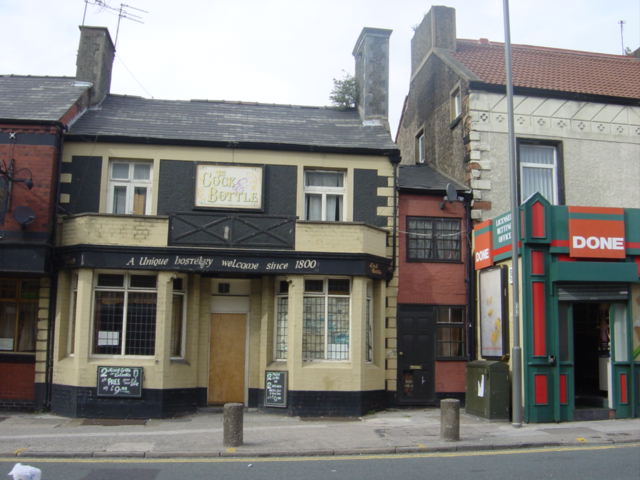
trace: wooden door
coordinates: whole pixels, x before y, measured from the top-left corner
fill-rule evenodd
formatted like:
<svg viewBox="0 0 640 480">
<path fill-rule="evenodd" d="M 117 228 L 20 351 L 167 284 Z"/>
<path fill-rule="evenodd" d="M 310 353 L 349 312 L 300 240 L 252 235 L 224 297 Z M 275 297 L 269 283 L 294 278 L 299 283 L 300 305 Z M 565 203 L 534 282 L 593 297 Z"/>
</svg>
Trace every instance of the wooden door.
<svg viewBox="0 0 640 480">
<path fill-rule="evenodd" d="M 211 314 L 210 347 L 210 363 L 208 393 L 208 404 L 222 404 L 230 402 L 245 403 L 245 349 L 246 327 L 246 314 L 219 314 Z"/>
</svg>

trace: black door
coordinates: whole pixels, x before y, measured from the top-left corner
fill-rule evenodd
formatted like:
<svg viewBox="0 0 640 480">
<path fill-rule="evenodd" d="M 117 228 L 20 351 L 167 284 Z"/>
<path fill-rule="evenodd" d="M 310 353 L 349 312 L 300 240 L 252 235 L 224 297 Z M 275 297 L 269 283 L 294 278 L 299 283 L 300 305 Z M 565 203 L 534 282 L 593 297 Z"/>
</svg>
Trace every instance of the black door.
<svg viewBox="0 0 640 480">
<path fill-rule="evenodd" d="M 419 305 L 399 305 L 398 313 L 398 351 L 397 356 L 398 368 L 397 396 L 399 404 L 414 405 L 435 405 L 435 364 L 435 312 L 433 306 Z"/>
</svg>

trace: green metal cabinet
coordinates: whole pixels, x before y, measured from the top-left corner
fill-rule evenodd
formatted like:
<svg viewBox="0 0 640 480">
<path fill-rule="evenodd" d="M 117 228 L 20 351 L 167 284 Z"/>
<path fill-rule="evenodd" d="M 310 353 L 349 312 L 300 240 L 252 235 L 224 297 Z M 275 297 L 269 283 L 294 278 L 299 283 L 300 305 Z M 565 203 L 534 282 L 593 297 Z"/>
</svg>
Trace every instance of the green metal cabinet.
<svg viewBox="0 0 640 480">
<path fill-rule="evenodd" d="M 477 360 L 468 363 L 466 371 L 466 394 L 465 407 L 467 413 L 489 419 L 510 419 L 510 399 L 511 393 L 508 364 L 498 361 Z"/>
</svg>

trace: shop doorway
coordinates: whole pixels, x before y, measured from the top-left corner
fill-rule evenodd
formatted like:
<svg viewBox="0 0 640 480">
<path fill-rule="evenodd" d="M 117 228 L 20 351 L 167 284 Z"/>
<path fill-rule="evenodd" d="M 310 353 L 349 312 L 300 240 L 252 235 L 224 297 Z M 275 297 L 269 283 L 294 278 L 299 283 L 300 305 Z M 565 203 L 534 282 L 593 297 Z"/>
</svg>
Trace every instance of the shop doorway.
<svg viewBox="0 0 640 480">
<path fill-rule="evenodd" d="M 610 376 L 610 351 L 611 347 L 610 332 L 610 303 L 573 303 L 573 333 L 575 409 L 609 409 Z"/>
</svg>

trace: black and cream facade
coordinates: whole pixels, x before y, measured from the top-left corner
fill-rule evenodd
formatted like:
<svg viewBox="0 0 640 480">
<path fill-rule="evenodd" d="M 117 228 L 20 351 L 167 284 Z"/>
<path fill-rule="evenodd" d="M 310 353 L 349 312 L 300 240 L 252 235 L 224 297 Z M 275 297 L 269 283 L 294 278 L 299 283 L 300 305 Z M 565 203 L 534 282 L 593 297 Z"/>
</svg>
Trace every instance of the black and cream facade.
<svg viewBox="0 0 640 480">
<path fill-rule="evenodd" d="M 77 417 L 163 417 L 193 410 L 199 406 L 232 402 L 299 415 L 352 415 L 383 407 L 387 404 L 386 337 L 395 311 L 393 218 L 395 169 L 401 159 L 383 122 L 363 119 L 356 110 L 218 102 L 173 102 L 108 95 L 99 109 L 88 111 L 67 134 L 63 153 L 60 204 L 67 213 L 60 220 L 57 243 L 58 284 L 51 407 L 54 412 Z M 358 43 L 367 51 L 370 42 L 388 42 L 389 31 L 366 28 Z"/>
</svg>

